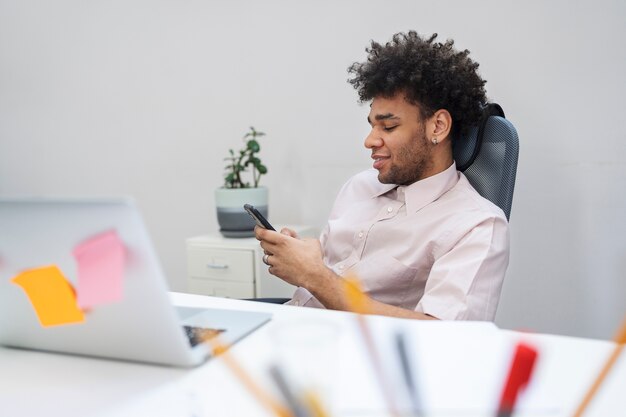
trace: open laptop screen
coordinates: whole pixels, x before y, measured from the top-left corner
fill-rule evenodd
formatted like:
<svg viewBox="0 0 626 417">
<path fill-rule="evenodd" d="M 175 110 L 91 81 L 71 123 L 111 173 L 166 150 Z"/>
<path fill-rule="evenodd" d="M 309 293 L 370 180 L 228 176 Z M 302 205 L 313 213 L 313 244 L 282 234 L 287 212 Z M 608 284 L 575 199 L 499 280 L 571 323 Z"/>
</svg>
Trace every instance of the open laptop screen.
<svg viewBox="0 0 626 417">
<path fill-rule="evenodd" d="M 208 355 L 208 348 L 200 346 L 192 352 L 179 318 L 170 303 L 166 282 L 151 242 L 138 211 L 130 200 L 60 200 L 32 199 L 28 200 L 0 200 L 0 325 L 0 343 L 10 346 L 113 358 L 180 365 L 195 365 Z M 228 343 L 237 340 L 270 319 L 269 315 L 260 313 L 227 312 L 212 309 L 207 324 L 213 329 L 224 329 L 223 336 Z"/>
</svg>

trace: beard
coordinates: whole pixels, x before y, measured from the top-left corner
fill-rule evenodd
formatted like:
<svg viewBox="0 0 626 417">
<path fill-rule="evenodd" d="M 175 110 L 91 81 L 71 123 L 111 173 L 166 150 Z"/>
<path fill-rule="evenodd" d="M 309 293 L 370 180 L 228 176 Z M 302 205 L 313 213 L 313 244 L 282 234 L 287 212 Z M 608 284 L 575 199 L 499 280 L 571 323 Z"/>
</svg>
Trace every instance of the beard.
<svg viewBox="0 0 626 417">
<path fill-rule="evenodd" d="M 395 158 L 390 161 L 390 166 L 386 172 L 379 172 L 378 179 L 381 183 L 388 184 L 409 185 L 424 178 L 425 173 L 431 170 L 433 165 L 432 156 L 432 149 L 426 138 L 425 132 L 421 132 L 421 134 L 413 139 L 410 143 L 396 150 L 394 153 Z"/>
</svg>

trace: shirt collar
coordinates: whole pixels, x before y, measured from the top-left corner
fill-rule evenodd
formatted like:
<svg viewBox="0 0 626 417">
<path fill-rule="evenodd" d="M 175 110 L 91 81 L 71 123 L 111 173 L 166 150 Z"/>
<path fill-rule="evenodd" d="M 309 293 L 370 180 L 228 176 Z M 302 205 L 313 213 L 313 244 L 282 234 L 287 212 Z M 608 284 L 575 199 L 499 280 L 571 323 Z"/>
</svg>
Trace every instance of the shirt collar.
<svg viewBox="0 0 626 417">
<path fill-rule="evenodd" d="M 430 177 L 423 179 L 407 186 L 398 186 L 394 184 L 381 184 L 372 197 L 378 197 L 396 188 L 404 190 L 407 213 L 416 212 L 428 204 L 436 200 L 456 185 L 459 179 L 459 175 L 456 169 L 456 164 L 454 161 L 450 167 L 443 171 Z"/>
</svg>

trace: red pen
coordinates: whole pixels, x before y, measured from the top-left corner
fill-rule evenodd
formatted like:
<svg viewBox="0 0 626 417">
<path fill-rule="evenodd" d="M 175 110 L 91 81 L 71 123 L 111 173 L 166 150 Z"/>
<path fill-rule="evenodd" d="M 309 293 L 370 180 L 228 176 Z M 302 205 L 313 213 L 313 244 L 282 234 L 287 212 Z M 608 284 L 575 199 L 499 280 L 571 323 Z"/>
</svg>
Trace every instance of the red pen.
<svg viewBox="0 0 626 417">
<path fill-rule="evenodd" d="M 499 406 L 497 412 L 497 417 L 510 417 L 513 412 L 518 395 L 526 386 L 530 380 L 537 356 L 537 352 L 535 348 L 523 343 L 518 343 L 516 347 L 512 363 L 509 372 L 501 397 Z"/>
</svg>

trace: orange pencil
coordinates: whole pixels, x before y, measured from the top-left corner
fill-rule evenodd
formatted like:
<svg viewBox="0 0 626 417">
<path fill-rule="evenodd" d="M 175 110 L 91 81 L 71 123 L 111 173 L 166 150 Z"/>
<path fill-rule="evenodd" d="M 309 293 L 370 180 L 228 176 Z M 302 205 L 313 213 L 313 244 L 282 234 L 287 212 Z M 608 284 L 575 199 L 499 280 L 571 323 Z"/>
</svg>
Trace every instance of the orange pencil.
<svg viewBox="0 0 626 417">
<path fill-rule="evenodd" d="M 368 299 L 361 289 L 358 278 L 354 274 L 343 278 L 346 295 L 350 311 L 358 314 L 357 318 L 362 335 L 371 361 L 375 370 L 380 387 L 390 412 L 391 416 L 398 416 L 399 414 L 395 406 L 394 398 L 390 390 L 391 385 L 387 381 L 385 375 L 371 332 L 364 316 L 368 311 L 367 305 Z"/>
<path fill-rule="evenodd" d="M 578 417 L 582 416 L 585 410 L 593 399 L 602 383 L 616 362 L 623 350 L 626 343 L 626 317 L 625 317 L 621 327 L 618 332 L 614 340 L 617 345 L 616 346 L 597 377 L 585 396 L 583 400 L 575 412 L 574 417 Z"/>
<path fill-rule="evenodd" d="M 277 402 L 259 386 L 253 380 L 238 363 L 234 357 L 230 353 L 227 346 L 222 344 L 216 334 L 211 337 L 204 340 L 211 345 L 214 356 L 219 355 L 230 369 L 240 381 L 259 402 L 268 408 L 278 417 L 293 417 L 293 414 L 286 408 Z"/>
</svg>

